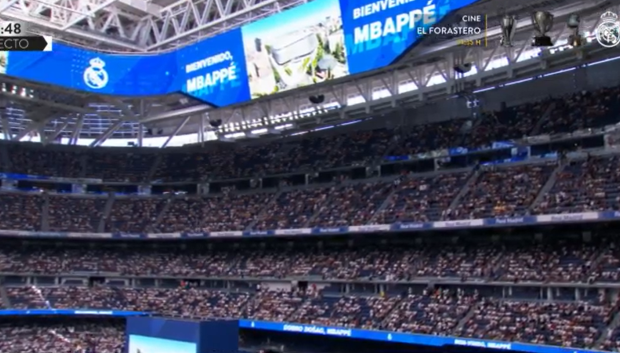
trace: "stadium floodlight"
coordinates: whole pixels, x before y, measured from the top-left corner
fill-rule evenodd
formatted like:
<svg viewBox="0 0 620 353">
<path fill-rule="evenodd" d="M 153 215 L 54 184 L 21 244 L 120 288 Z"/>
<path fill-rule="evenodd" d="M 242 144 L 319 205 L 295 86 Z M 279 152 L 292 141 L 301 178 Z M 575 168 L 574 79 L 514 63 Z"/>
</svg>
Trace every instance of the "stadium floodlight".
<svg viewBox="0 0 620 353">
<path fill-rule="evenodd" d="M 222 120 L 220 119 L 216 119 L 218 120 L 213 120 L 209 121 L 209 125 L 213 128 L 217 128 L 221 126 L 222 124 Z"/>
<path fill-rule="evenodd" d="M 311 96 L 309 97 L 309 101 L 314 104 L 320 104 L 324 102 L 325 100 L 325 96 L 322 94 L 318 94 L 320 95 Z"/>
</svg>

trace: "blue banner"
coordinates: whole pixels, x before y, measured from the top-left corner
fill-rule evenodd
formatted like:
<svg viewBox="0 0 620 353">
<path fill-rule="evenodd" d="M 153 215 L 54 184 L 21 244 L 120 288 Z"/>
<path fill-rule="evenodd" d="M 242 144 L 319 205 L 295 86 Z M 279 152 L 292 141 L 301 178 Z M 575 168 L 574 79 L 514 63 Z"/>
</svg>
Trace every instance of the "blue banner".
<svg viewBox="0 0 620 353">
<path fill-rule="evenodd" d="M 404 0 L 342 0 L 340 1 L 349 68 L 350 74 L 355 74 L 376 69 L 390 64 L 400 56 L 420 38 L 419 29 L 427 29 L 431 26 L 440 22 L 446 15 L 452 11 L 474 3 L 477 0 L 432 0 L 428 1 Z"/>
<path fill-rule="evenodd" d="M 144 316 L 150 314 L 146 312 L 128 311 L 109 310 L 89 309 L 20 309 L 18 310 L 8 309 L 6 310 L 0 310 L 0 316 L 34 315 L 68 315 L 75 316 L 73 315 L 98 316 L 116 316 L 120 317 L 135 316 Z"/>
<path fill-rule="evenodd" d="M 247 231 L 243 232 L 243 236 L 245 237 L 258 236 L 260 237 L 265 236 L 269 236 L 276 235 L 275 231 L 273 230 L 268 230 L 260 231 L 262 230 L 257 230 L 255 231 Z"/>
<path fill-rule="evenodd" d="M 4 173 L 0 173 L 0 179 L 15 180 L 50 180 L 53 178 L 45 176 L 30 175 L 24 174 Z"/>
<path fill-rule="evenodd" d="M 0 173 L 0 179 L 13 180 L 28 180 L 47 181 L 68 183 L 89 184 L 100 184 L 102 181 L 102 179 L 90 178 L 74 178 L 54 177 L 34 175 L 23 174 L 5 173 Z"/>
<path fill-rule="evenodd" d="M 382 331 L 356 329 L 322 326 L 288 323 L 243 320 L 239 320 L 239 327 L 243 328 L 273 331 L 341 337 L 379 341 L 400 343 L 433 346 L 439 347 L 449 345 L 464 346 L 538 353 L 594 353 L 599 351 L 551 346 L 536 345 L 516 342 L 507 342 L 455 337 L 438 336 L 419 334 Z"/>
<path fill-rule="evenodd" d="M 39 81 L 74 89 L 96 93 L 127 96 L 150 96 L 167 94 L 180 91 L 193 97 L 217 106 L 224 106 L 246 101 L 250 98 L 246 81 L 247 77 L 242 46 L 237 45 L 241 40 L 240 30 L 233 30 L 171 53 L 155 55 L 116 55 L 97 53 L 60 44 L 54 44 L 54 52 L 9 52 L 7 58 L 8 62 L 6 74 L 34 81 Z"/>
<path fill-rule="evenodd" d="M 240 103 L 252 99 L 383 67 L 393 62 L 421 37 L 416 29 L 425 28 L 439 22 L 450 11 L 472 4 L 477 0 L 433 0 L 429 1 L 399 0 L 316 0 L 169 53 L 148 55 L 117 55 L 100 53 L 56 43 L 52 52 L 0 52 L 5 65 L 0 66 L 0 73 L 21 78 L 93 93 L 127 96 L 154 96 L 180 92 L 219 107 Z"/>
<path fill-rule="evenodd" d="M 181 49 L 176 52 L 177 56 L 175 62 L 179 65 L 176 71 L 177 81 L 174 87 L 180 87 L 182 92 L 197 99 L 208 102 L 217 106 L 226 106 L 249 100 L 250 96 L 247 82 L 248 76 L 246 69 L 243 47 L 241 45 L 241 29 L 235 29 L 212 38 Z"/>
<path fill-rule="evenodd" d="M 148 238 L 148 235 L 146 234 L 134 233 L 112 233 L 112 238 L 131 239 L 143 239 Z"/>
<path fill-rule="evenodd" d="M 68 88 L 96 93 L 129 96 L 144 96 L 161 95 L 178 91 L 179 87 L 173 87 L 176 70 L 176 53 L 171 53 L 155 55 L 115 55 L 98 53 L 61 44 L 54 43 L 54 50 L 50 52 L 7 52 L 7 65 L 6 74 L 28 80 L 38 81 Z"/>
<path fill-rule="evenodd" d="M 588 212 L 531 216 L 457 220 L 428 222 L 416 222 L 351 226 L 286 229 L 238 231 L 205 232 L 185 233 L 88 233 L 66 232 L 45 232 L 6 230 L 0 230 L 0 236 L 31 237 L 54 237 L 111 239 L 136 240 L 175 239 L 192 239 L 226 237 L 249 237 L 296 236 L 343 234 L 379 233 L 429 231 L 443 229 L 464 229 L 525 226 L 615 221 L 620 221 L 620 211 L 606 211 L 604 212 Z"/>
</svg>

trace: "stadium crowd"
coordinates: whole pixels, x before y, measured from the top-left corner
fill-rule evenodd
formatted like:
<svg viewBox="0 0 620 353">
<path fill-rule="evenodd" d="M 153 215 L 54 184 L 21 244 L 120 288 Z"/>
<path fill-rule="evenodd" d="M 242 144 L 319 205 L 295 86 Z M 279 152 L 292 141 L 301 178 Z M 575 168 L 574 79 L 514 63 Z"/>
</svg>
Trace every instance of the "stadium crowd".
<svg viewBox="0 0 620 353">
<path fill-rule="evenodd" d="M 414 245 L 402 244 L 396 248 L 391 245 L 358 246 L 353 248 L 320 248 L 315 245 L 305 245 L 301 248 L 258 248 L 254 245 L 233 248 L 201 249 L 197 247 L 193 249 L 109 248 L 43 247 L 9 247 L 0 249 L 0 272 L 11 273 L 30 273 L 44 275 L 67 275 L 85 273 L 111 273 L 126 276 L 137 276 L 142 275 L 211 278 L 284 278 L 307 277 L 334 280 L 374 279 L 399 282 L 433 277 L 454 279 L 466 281 L 497 280 L 508 282 L 619 283 L 620 253 L 617 249 L 618 243 L 614 239 L 594 243 L 564 242 L 507 244 L 503 246 L 490 244 L 444 244 L 439 248 L 435 245 Z"/>
<path fill-rule="evenodd" d="M 272 189 L 244 193 L 226 191 L 218 195 L 159 197 L 117 196 L 110 203 L 107 195 L 45 195 L 29 193 L 0 193 L 0 229 L 82 232 L 183 232 L 257 230 L 430 221 L 493 217 L 516 217 L 531 214 L 618 210 L 620 178 L 617 170 L 618 158 L 613 156 L 597 156 L 590 159 L 478 168 L 472 173 L 446 170 L 430 175 L 413 173 L 358 181 L 342 180 L 328 185 L 314 184 L 300 188 Z M 542 134 L 553 134 L 603 126 L 617 122 L 620 111 L 620 87 L 614 87 L 510 107 L 497 112 L 487 112 L 467 130 L 462 128 L 467 118 L 393 129 L 383 129 L 309 137 L 304 139 L 228 148 L 220 147 L 210 151 L 189 147 L 184 150 L 156 154 L 143 150 L 105 153 L 76 148 L 56 150 L 28 144 L 1 144 L 0 148 L 5 148 L 8 161 L 2 168 L 4 172 L 34 175 L 88 178 L 137 183 L 150 180 L 169 181 L 193 181 L 262 176 L 293 172 L 309 172 L 343 166 L 364 166 L 388 156 L 406 156 L 454 147 L 481 148 L 494 142 Z M 549 181 L 553 184 L 550 189 L 544 188 Z"/>
<path fill-rule="evenodd" d="M 160 151 L 156 153 L 139 150 L 128 152 L 74 148 L 56 150 L 34 144 L 5 144 L 10 163 L 1 169 L 7 173 L 78 178 L 96 178 L 108 181 L 141 182 L 150 179 L 164 181 L 192 181 L 242 178 L 365 164 L 388 156 L 404 156 L 457 147 L 479 148 L 490 145 L 494 142 L 544 134 L 570 133 L 578 130 L 596 128 L 617 123 L 620 110 L 620 86 L 588 92 L 581 92 L 560 98 L 551 98 L 538 102 L 509 107 L 501 111 L 485 113 L 470 129 L 463 131 L 463 124 L 469 119 L 453 119 L 448 121 L 409 126 L 395 129 L 379 129 L 367 131 L 359 131 L 323 136 L 308 135 L 303 139 L 235 147 L 221 147 L 208 150 L 189 147 L 182 151 Z"/>
<path fill-rule="evenodd" d="M 618 156 L 601 155 L 585 159 L 516 165 L 483 166 L 471 172 L 441 172 L 430 176 L 406 175 L 366 181 L 352 181 L 335 185 L 320 185 L 280 191 L 261 191 L 250 193 L 229 193 L 213 196 L 182 195 L 178 196 L 117 196 L 111 201 L 108 196 L 52 195 L 37 193 L 0 192 L 0 228 L 10 230 L 37 230 L 79 232 L 95 232 L 148 233 L 260 230 L 376 224 L 486 218 L 519 217 L 532 214 L 570 213 L 592 211 L 615 211 L 620 209 L 620 175 L 618 171 Z M 110 208 L 106 215 L 106 206 L 109 201 Z M 543 187 L 548 183 L 552 186 L 547 189 Z"/>
<path fill-rule="evenodd" d="M 544 344 L 569 347 L 591 347 L 604 332 L 605 328 L 609 325 L 618 307 L 617 302 L 612 305 L 595 301 L 571 303 L 558 302 L 552 303 L 540 303 L 513 301 L 485 300 L 476 308 L 471 319 L 463 325 L 459 334 L 466 337 L 486 338 L 504 341 L 528 342 L 536 344 Z"/>
<path fill-rule="evenodd" d="M 442 335 L 450 335 L 563 346 L 578 348 L 601 348 L 616 349 L 617 332 L 608 328 L 618 311 L 618 300 L 606 300 L 603 295 L 585 297 L 577 301 L 549 301 L 532 299 L 517 293 L 509 298 L 501 298 L 488 293 L 471 292 L 460 288 L 441 288 L 416 291 L 374 294 L 370 293 L 342 294 L 314 288 L 305 289 L 261 288 L 252 291 L 232 290 L 219 290 L 189 286 L 173 288 L 140 288 L 100 286 L 88 287 L 63 286 L 57 287 L 24 287 L 8 287 L 9 300 L 28 308 L 69 308 L 114 309 L 152 312 L 171 317 L 206 319 L 221 318 L 244 318 L 256 320 L 296 322 L 310 324 Z M 114 340 L 110 340 L 103 345 L 114 345 Z M 56 331 L 61 336 L 67 335 Z"/>
<path fill-rule="evenodd" d="M 57 353 L 89 352 L 104 353 L 121 353 L 124 343 L 124 326 L 123 322 L 108 321 L 104 319 L 98 320 L 70 320 L 33 319 L 29 320 L 21 320 L 0 322 L 0 333 L 4 339 L 0 341 L 0 352 L 7 353 L 43 352 Z"/>
<path fill-rule="evenodd" d="M 541 242 L 530 244 L 375 245 L 371 247 L 239 247 L 232 249 L 193 248 L 77 247 L 30 245 L 0 247 L 0 273 L 81 276 L 85 273 L 111 273 L 117 276 L 170 276 L 178 278 L 205 277 L 260 279 L 381 280 L 397 282 L 381 291 L 342 292 L 331 285 L 289 289 L 264 285 L 220 289 L 206 288 L 197 284 L 136 287 L 127 283 L 78 285 L 74 283 L 40 285 L 5 283 L 1 286 L 3 308 L 82 308 L 142 311 L 184 318 L 243 318 L 469 337 L 620 351 L 620 331 L 617 326 L 619 304 L 617 292 L 578 290 L 570 285 L 620 283 L 620 248 L 615 238 L 588 242 Z M 620 197 L 619 159 L 612 155 L 597 155 L 582 159 L 499 166 L 478 166 L 472 170 L 419 175 L 414 173 L 359 181 L 341 180 L 325 185 L 203 196 L 194 195 L 146 197 L 0 192 L 0 230 L 84 232 L 182 232 L 256 230 L 432 221 L 492 217 L 517 217 L 532 214 L 619 210 Z M 2 163 L 2 172 L 75 178 L 98 178 L 115 182 L 174 181 L 201 181 L 262 176 L 349 166 L 367 166 L 388 156 L 406 156 L 454 147 L 479 148 L 495 142 L 535 135 L 565 133 L 617 123 L 620 111 L 620 89 L 616 87 L 511 107 L 498 112 L 486 112 L 469 130 L 463 131 L 464 119 L 399 128 L 365 131 L 240 147 L 221 147 L 210 151 L 194 148 L 157 154 L 146 151 L 105 153 L 77 149 L 73 151 L 48 149 L 22 144 L 3 144 L 10 163 Z M 115 322 L 76 321 L 72 324 L 44 321 L 0 323 L 0 331 L 6 339 L 0 342 L 0 353 L 63 351 L 95 346 L 97 353 L 118 353 L 122 344 L 122 326 Z M 460 285 L 434 288 L 410 287 L 404 282 L 430 278 L 451 279 Z M 486 292 L 474 284 L 487 283 Z M 543 286 L 558 284 L 562 289 Z"/>
</svg>

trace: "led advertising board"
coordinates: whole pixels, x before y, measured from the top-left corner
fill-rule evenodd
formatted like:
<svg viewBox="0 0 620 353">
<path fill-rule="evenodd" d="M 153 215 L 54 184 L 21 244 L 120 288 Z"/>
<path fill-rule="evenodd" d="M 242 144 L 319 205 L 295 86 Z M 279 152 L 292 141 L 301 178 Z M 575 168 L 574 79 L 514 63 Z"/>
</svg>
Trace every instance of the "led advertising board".
<svg viewBox="0 0 620 353">
<path fill-rule="evenodd" d="M 52 52 L 0 52 L 0 73 L 20 78 L 94 93 L 124 96 L 153 96 L 180 92 L 218 107 L 232 105 L 276 93 L 381 68 L 392 63 L 420 38 L 419 29 L 429 27 L 439 22 L 450 12 L 472 4 L 477 0 L 316 0 L 169 53 L 148 55 L 120 55 L 106 54 L 55 43 Z"/>
</svg>

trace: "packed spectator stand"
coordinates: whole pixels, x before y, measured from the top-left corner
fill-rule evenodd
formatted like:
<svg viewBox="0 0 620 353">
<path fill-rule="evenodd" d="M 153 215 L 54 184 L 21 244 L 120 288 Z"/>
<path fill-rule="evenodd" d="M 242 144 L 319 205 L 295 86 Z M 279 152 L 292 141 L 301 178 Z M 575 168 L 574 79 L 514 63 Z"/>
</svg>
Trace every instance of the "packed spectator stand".
<svg viewBox="0 0 620 353">
<path fill-rule="evenodd" d="M 273 184 L 236 191 L 236 183 L 222 181 L 214 193 L 196 195 L 196 191 L 178 196 L 174 184 L 168 188 L 173 192 L 149 197 L 129 195 L 117 188 L 113 198 L 105 188 L 98 188 L 99 193 L 57 195 L 53 187 L 42 195 L 35 193 L 2 193 L 0 220 L 3 229 L 84 232 L 159 232 L 256 230 L 443 220 L 605 210 L 615 210 L 617 206 L 615 167 L 617 158 L 603 154 L 585 160 L 533 159 L 516 164 L 481 166 L 472 158 L 464 163 L 454 162 L 429 170 L 392 169 L 360 179 L 347 174 L 333 174 L 323 178 L 314 176 L 317 172 L 334 168 L 374 165 L 388 156 L 407 156 L 452 147 L 478 148 L 508 138 L 519 138 L 529 134 L 569 132 L 573 129 L 597 128 L 616 122 L 613 118 L 620 113 L 619 88 L 605 88 L 593 93 L 578 93 L 564 99 L 554 99 L 507 108 L 500 112 L 486 113 L 466 134 L 461 129 L 464 119 L 387 130 L 383 129 L 268 143 L 257 146 L 218 148 L 211 150 L 191 148 L 156 154 L 147 150 L 106 154 L 100 151 L 52 149 L 13 143 L 0 145 L 9 160 L 3 168 L 8 173 L 88 179 L 99 178 L 104 182 L 136 183 L 151 180 L 218 184 L 218 180 L 234 178 L 267 178 L 275 173 L 306 173 L 306 182 L 300 184 L 285 175 Z M 573 114 L 566 114 L 567 104 L 571 106 Z M 527 131 L 526 126 L 537 126 L 536 130 Z M 551 188 L 544 188 L 549 181 Z"/>
<path fill-rule="evenodd" d="M 375 224 L 503 217 L 518 217 L 522 215 L 617 210 L 619 198 L 617 190 L 620 182 L 616 175 L 617 156 L 600 155 L 561 163 L 556 160 L 517 165 L 486 166 L 452 173 L 442 171 L 428 176 L 412 174 L 375 179 L 371 181 L 349 181 L 281 190 L 262 190 L 254 192 L 223 194 L 210 196 L 184 195 L 147 196 L 54 194 L 31 192 L 0 192 L 0 223 L 3 229 L 36 231 L 152 233 L 259 230 Z M 551 189 L 543 188 L 550 183 Z"/>
<path fill-rule="evenodd" d="M 120 353 L 124 343 L 124 322 L 102 319 L 46 319 L 39 318 L 26 320 L 13 319 L 0 321 L 0 333 L 4 339 L 0 343 L 0 351 L 4 353 L 47 352 L 76 352 L 93 350 L 99 353 Z"/>
<path fill-rule="evenodd" d="M 617 291 L 605 288 L 619 284 L 620 245 L 613 238 L 603 237 L 594 241 L 537 242 L 513 244 L 390 244 L 356 247 L 243 247 L 231 249 L 126 247 L 17 245 L 0 248 L 0 273 L 8 276 L 1 289 L 4 308 L 98 308 L 153 312 L 163 315 L 190 318 L 244 318 L 491 339 L 619 351 L 620 345 Z M 20 231 L 161 233 L 342 226 L 592 211 L 618 210 L 619 197 L 618 158 L 612 153 L 594 153 L 579 157 L 527 160 L 505 165 L 461 164 L 418 173 L 406 169 L 358 178 L 336 173 L 326 182 L 313 174 L 332 168 L 379 165 L 388 156 L 414 155 L 454 147 L 474 148 L 529 135 L 567 133 L 616 123 L 620 112 L 620 89 L 611 88 L 489 112 L 465 134 L 462 130 L 463 119 L 390 130 L 383 129 L 309 138 L 294 142 L 271 142 L 263 145 L 190 152 L 176 151 L 157 154 L 146 151 L 109 155 L 81 150 L 45 150 L 20 144 L 2 144 L 10 163 L 3 163 L 3 172 L 71 178 L 101 178 L 106 182 L 137 183 L 153 180 L 164 182 L 211 182 L 239 178 L 265 178 L 272 175 L 306 173 L 309 180 L 299 185 L 284 177 L 274 186 L 237 191 L 226 181 L 215 195 L 172 194 L 149 196 L 118 195 L 104 191 L 99 194 L 58 194 L 54 192 L 0 192 L 0 229 Z M 50 323 L 0 326 L 0 330 L 13 337 L 38 336 L 25 347 L 4 342 L 9 353 L 53 345 L 55 350 L 105 332 L 100 352 L 112 352 L 120 346 L 118 325 L 78 322 L 73 330 Z M 94 284 L 78 279 L 86 273 L 113 274 L 117 280 Z M 301 278 L 315 284 L 302 288 L 272 286 L 268 283 Z M 343 290 L 342 284 L 329 281 L 361 281 L 368 284 Z M 428 288 L 428 279 L 443 279 L 450 283 Z M 167 277 L 191 279 L 189 286 Z M 218 285 L 208 285 L 206 278 L 218 278 Z M 145 280 L 124 280 L 133 276 L 148 276 Z M 372 281 L 388 281 L 390 285 L 378 285 Z M 51 283 L 38 277 L 55 278 Z"/>
<path fill-rule="evenodd" d="M 146 180 L 179 181 L 221 180 L 291 173 L 306 169 L 311 171 L 330 168 L 365 164 L 389 155 L 399 156 L 412 155 L 460 146 L 473 148 L 490 145 L 494 142 L 544 134 L 570 133 L 579 130 L 598 128 L 617 123 L 617 117 L 620 110 L 620 87 L 601 89 L 595 92 L 579 93 L 560 99 L 552 99 L 510 107 L 500 112 L 486 113 L 467 131 L 463 133 L 464 118 L 426 124 L 405 126 L 390 130 L 382 129 L 366 131 L 358 131 L 328 136 L 314 136 L 310 133 L 307 138 L 287 141 L 278 140 L 262 144 L 237 147 L 216 147 L 207 150 L 198 148 L 173 149 L 169 151 L 132 150 L 128 152 L 93 151 L 79 148 L 54 150 L 11 144 L 6 147 L 11 163 L 4 167 L 3 172 L 34 175 L 61 176 L 69 178 L 100 178 L 110 182 L 141 182 Z"/>
<path fill-rule="evenodd" d="M 192 244 L 192 249 L 154 249 L 150 247 L 112 248 L 84 247 L 79 242 L 76 246 L 59 248 L 41 245 L 15 248 L 0 249 L 0 273 L 30 273 L 36 275 L 61 275 L 87 273 L 112 273 L 127 276 L 145 275 L 152 276 L 231 278 L 284 278 L 305 277 L 329 280 L 354 280 L 363 279 L 386 280 L 396 282 L 428 278 L 455 278 L 461 280 L 493 280 L 507 282 L 537 282 L 584 283 L 588 282 L 607 283 L 619 283 L 616 273 L 620 267 L 620 253 L 616 242 L 612 241 L 573 244 L 567 241 L 546 244 L 528 241 L 523 244 L 511 244 L 505 248 L 486 243 L 466 244 L 442 244 L 440 248 L 433 244 L 420 245 L 402 244 L 395 250 L 392 245 L 377 245 L 351 249 L 346 247 L 322 248 L 313 243 L 302 243 L 303 250 L 283 247 L 263 248 L 254 243 L 249 247 L 205 249 Z"/>
<path fill-rule="evenodd" d="M 407 243 L 389 244 L 379 247 L 370 242 L 351 247 L 300 244 L 288 249 L 278 242 L 259 250 L 252 244 L 233 246 L 224 244 L 216 248 L 195 245 L 190 251 L 174 246 L 160 249 L 146 248 L 138 244 L 103 248 L 95 246 L 85 252 L 81 243 L 70 243 L 60 246 L 9 243 L 0 253 L 0 272 L 7 276 L 0 290 L 6 293 L 5 307 L 28 309 L 41 308 L 78 308 L 144 311 L 175 317 L 208 319 L 217 318 L 244 318 L 269 321 L 282 321 L 441 335 L 451 335 L 587 348 L 615 347 L 618 313 L 617 278 L 608 274 L 619 272 L 620 254 L 616 251 L 617 241 L 609 238 L 613 232 L 598 235 L 591 241 L 552 238 L 541 242 L 531 237 L 503 244 L 473 242 L 449 245 Z M 111 277 L 105 282 L 90 283 L 83 275 Z M 304 278 L 311 284 L 303 288 L 291 285 L 292 280 Z M 426 287 L 429 279 L 437 283 L 434 289 Z M 343 291 L 345 285 L 338 281 L 356 284 Z M 187 278 L 185 284 L 172 278 Z M 122 278 L 140 277 L 132 282 Z"/>
<path fill-rule="evenodd" d="M 85 287 L 62 286 L 58 287 L 41 287 L 41 294 L 48 299 L 45 304 L 38 298 L 37 287 L 9 288 L 9 299 L 30 308 L 47 308 L 47 304 L 59 309 L 68 307 L 111 308 L 140 311 L 147 310 L 164 316 L 205 319 L 240 317 L 257 320 L 295 322 L 310 324 L 442 335 L 447 335 L 565 346 L 579 348 L 597 348 L 615 343 L 614 329 L 609 329 L 617 314 L 618 303 L 589 298 L 578 301 L 564 301 L 552 302 L 521 297 L 503 298 L 467 293 L 462 289 L 440 288 L 433 291 L 426 290 L 416 293 L 384 293 L 377 295 L 366 293 L 347 295 L 309 290 L 305 292 L 268 289 L 248 292 L 202 288 L 130 288 L 99 286 L 89 288 Z"/>
</svg>

